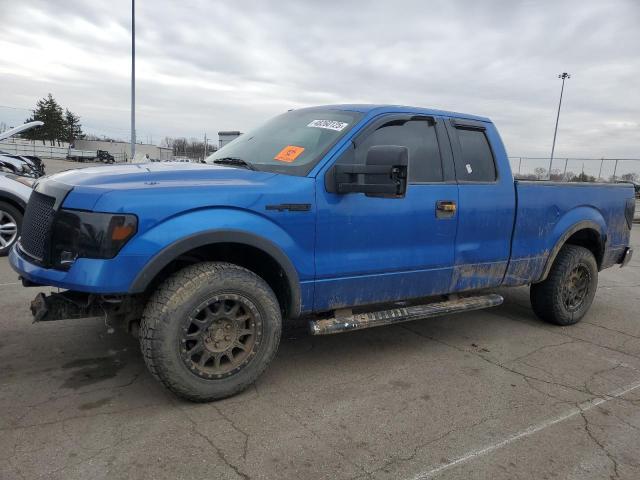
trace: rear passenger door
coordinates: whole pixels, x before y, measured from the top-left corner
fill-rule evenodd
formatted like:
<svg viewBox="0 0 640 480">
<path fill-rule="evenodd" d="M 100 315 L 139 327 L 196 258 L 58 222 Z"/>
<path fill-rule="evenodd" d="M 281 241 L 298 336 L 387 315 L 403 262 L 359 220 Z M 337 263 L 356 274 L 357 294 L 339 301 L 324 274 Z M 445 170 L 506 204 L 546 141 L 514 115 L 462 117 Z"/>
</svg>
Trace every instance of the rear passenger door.
<svg viewBox="0 0 640 480">
<path fill-rule="evenodd" d="M 448 292 L 453 264 L 457 216 L 455 211 L 457 192 L 447 134 L 441 119 L 403 114 L 386 116 L 374 121 L 339 154 L 336 163 L 364 165 L 368 148 L 379 145 L 405 145 L 409 151 L 408 185 L 406 195 L 402 198 L 366 195 L 361 193 L 339 194 L 328 191 L 325 181 L 326 170 L 318 176 L 317 204 L 315 310 L 326 310 L 347 306 L 384 302 Z"/>
<path fill-rule="evenodd" d="M 515 199 L 514 184 L 510 175 L 501 176 L 496 161 L 500 158 L 507 159 L 502 144 L 493 123 L 458 119 L 452 119 L 446 123 L 453 151 L 459 198 L 458 213 L 458 230 L 455 246 L 455 263 L 452 276 L 452 291 L 458 291 L 494 287 L 500 284 L 508 264 L 515 211 Z"/>
</svg>

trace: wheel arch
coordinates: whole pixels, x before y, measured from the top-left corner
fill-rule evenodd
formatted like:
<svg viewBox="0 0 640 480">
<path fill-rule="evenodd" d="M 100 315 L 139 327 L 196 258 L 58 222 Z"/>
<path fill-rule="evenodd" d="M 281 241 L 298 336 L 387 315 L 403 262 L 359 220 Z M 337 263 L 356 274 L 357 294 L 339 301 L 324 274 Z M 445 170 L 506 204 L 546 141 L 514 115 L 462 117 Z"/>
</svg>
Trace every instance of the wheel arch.
<svg viewBox="0 0 640 480">
<path fill-rule="evenodd" d="M 275 244 L 269 240 L 254 234 L 237 230 L 215 230 L 195 233 L 178 240 L 164 248 L 151 259 L 135 277 L 129 289 L 129 294 L 137 294 L 145 292 L 171 273 L 173 264 L 201 260 L 213 260 L 230 261 L 246 268 L 261 276 L 269 284 L 276 294 L 286 318 L 297 318 L 301 313 L 301 297 L 299 277 L 297 270 L 286 254 Z"/>
<path fill-rule="evenodd" d="M 4 202 L 9 204 L 17 208 L 23 215 L 26 207 L 26 202 L 18 196 L 13 194 L 9 192 L 4 191 L 0 193 L 0 202 Z"/>
<path fill-rule="evenodd" d="M 562 247 L 566 244 L 576 245 L 585 247 L 593 253 L 600 271 L 604 255 L 606 244 L 606 236 L 601 225 L 592 220 L 584 220 L 574 224 L 564 231 L 551 250 L 547 258 L 542 275 L 536 282 L 544 281 L 547 277 L 556 258 Z"/>
</svg>

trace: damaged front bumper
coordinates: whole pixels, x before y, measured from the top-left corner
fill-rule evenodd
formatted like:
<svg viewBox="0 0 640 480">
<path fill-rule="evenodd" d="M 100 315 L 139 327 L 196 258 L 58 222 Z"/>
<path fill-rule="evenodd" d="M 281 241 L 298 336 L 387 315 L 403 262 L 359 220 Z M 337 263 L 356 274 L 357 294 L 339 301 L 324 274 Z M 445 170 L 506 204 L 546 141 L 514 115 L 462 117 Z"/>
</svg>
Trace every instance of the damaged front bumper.
<svg viewBox="0 0 640 480">
<path fill-rule="evenodd" d="M 81 292 L 66 291 L 61 293 L 52 293 L 48 295 L 39 292 L 30 304 L 30 308 L 34 322 L 94 317 L 105 315 L 106 311 L 95 295 L 88 294 Z"/>
<path fill-rule="evenodd" d="M 34 322 L 53 321 L 71 319 L 77 319 L 97 317 L 104 317 L 107 327 L 120 327 L 127 331 L 132 331 L 132 325 L 138 322 L 142 315 L 144 300 L 139 296 L 112 296 L 98 295 L 74 291 L 65 291 L 64 292 L 45 294 L 39 292 L 30 304 L 30 308 Z"/>
</svg>

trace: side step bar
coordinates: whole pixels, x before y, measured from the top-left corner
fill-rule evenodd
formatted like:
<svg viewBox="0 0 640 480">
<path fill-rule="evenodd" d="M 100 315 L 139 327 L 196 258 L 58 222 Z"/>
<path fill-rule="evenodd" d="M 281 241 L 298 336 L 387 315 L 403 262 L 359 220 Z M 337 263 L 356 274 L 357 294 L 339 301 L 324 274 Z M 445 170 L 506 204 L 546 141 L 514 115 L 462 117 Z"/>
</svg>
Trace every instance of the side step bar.
<svg viewBox="0 0 640 480">
<path fill-rule="evenodd" d="M 480 296 L 461 298 L 446 301 L 380 311 L 340 316 L 326 319 L 314 320 L 309 322 L 310 331 L 312 335 L 325 335 L 411 321 L 419 319 L 430 318 L 451 314 L 482 309 L 499 305 L 503 303 L 503 297 L 496 294 L 489 294 Z"/>
</svg>

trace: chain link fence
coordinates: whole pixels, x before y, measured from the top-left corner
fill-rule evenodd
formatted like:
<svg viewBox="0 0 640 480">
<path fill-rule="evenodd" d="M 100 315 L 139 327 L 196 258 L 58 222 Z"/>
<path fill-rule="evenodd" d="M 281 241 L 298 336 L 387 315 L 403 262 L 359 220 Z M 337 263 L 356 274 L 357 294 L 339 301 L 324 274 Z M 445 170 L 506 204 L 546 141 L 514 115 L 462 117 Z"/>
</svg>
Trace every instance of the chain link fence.
<svg viewBox="0 0 640 480">
<path fill-rule="evenodd" d="M 554 158 L 550 168 L 550 159 L 541 157 L 509 157 L 514 176 L 520 179 L 531 179 L 565 181 L 588 181 L 595 182 L 640 181 L 640 159 L 618 158 Z"/>
<path fill-rule="evenodd" d="M 640 159 L 604 158 L 554 158 L 550 168 L 550 159 L 541 157 L 508 157 L 515 179 L 529 179 L 571 182 L 634 182 L 636 186 L 636 207 L 634 217 L 634 223 L 640 223 Z"/>
</svg>

